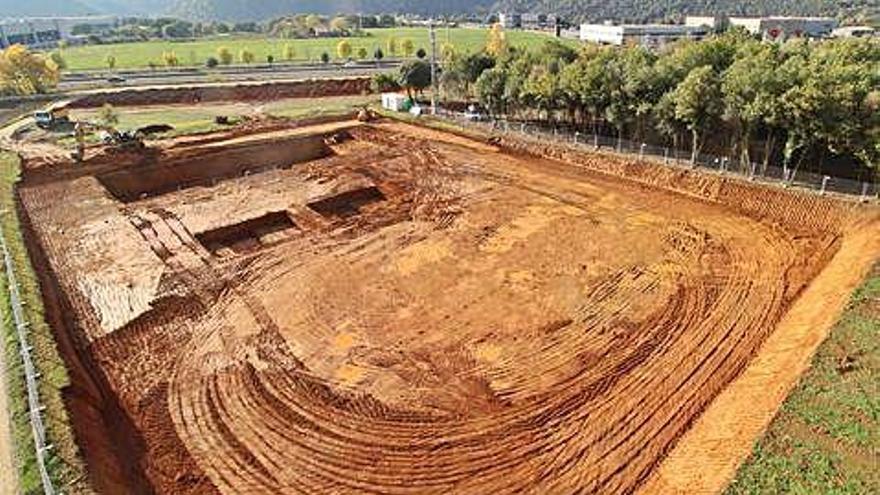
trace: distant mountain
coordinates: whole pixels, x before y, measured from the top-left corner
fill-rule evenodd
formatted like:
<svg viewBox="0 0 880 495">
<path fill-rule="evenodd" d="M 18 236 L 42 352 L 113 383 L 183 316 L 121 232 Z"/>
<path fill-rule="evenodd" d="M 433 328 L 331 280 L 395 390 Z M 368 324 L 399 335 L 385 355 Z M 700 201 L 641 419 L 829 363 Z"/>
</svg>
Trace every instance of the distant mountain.
<svg viewBox="0 0 880 495">
<path fill-rule="evenodd" d="M 269 0 L 177 0 L 170 12 L 173 16 L 202 21 L 213 20 L 236 21 L 252 20 L 261 21 L 285 15 L 301 13 L 314 13 L 328 15 L 340 13 L 407 13 L 429 15 L 456 14 L 480 11 L 487 12 L 496 0 Z"/>
<path fill-rule="evenodd" d="M 0 18 L 11 17 L 40 16 L 56 15 L 63 16 L 69 16 L 95 14 L 99 13 L 99 11 L 88 6 L 85 2 L 78 0 L 30 0 L 26 1 L 16 0 L 0 0 Z"/>
<path fill-rule="evenodd" d="M 719 13 L 746 15 L 826 15 L 851 20 L 868 20 L 880 16 L 880 1 L 876 0 L 28 0 L 0 0 L 0 17 L 102 14 L 125 15 L 168 15 L 194 20 L 259 21 L 297 13 L 316 13 L 328 15 L 339 13 L 409 13 L 427 15 L 435 15 L 508 11 L 517 12 L 556 13 L 571 21 L 597 21 L 607 19 L 635 22 L 681 20 L 685 15 Z"/>
<path fill-rule="evenodd" d="M 682 19 L 687 15 L 717 14 L 740 15 L 798 15 L 827 16 L 851 19 L 868 19 L 880 13 L 880 2 L 876 0 L 676 0 L 497 0 L 493 7 L 497 11 L 559 13 L 563 18 L 573 21 L 596 21 L 608 19 L 633 22 L 642 22 L 666 20 L 670 21 Z"/>
<path fill-rule="evenodd" d="M 294 13 L 408 13 L 432 15 L 509 11 L 516 12 L 559 13 L 563 18 L 573 21 L 601 20 L 610 19 L 635 22 L 681 20 L 685 15 L 720 13 L 739 15 L 822 15 L 851 19 L 856 18 L 867 19 L 877 15 L 880 8 L 879 0 L 618 0 L 323 0 L 176 0 L 170 12 L 174 15 L 195 20 L 262 20 Z"/>
</svg>

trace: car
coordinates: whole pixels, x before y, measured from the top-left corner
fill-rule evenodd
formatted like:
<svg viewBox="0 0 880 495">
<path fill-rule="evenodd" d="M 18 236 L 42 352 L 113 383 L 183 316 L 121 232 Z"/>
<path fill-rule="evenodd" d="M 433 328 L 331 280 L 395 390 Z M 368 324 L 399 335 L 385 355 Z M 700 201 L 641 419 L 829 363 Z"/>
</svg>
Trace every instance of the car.
<svg viewBox="0 0 880 495">
<path fill-rule="evenodd" d="M 483 114 L 479 111 L 475 105 L 469 105 L 466 111 L 463 115 L 466 120 L 475 122 L 483 120 Z"/>
<path fill-rule="evenodd" d="M 126 79 L 120 76 L 114 75 L 115 76 L 110 76 L 106 78 L 107 82 L 114 84 L 122 83 L 126 82 Z"/>
</svg>

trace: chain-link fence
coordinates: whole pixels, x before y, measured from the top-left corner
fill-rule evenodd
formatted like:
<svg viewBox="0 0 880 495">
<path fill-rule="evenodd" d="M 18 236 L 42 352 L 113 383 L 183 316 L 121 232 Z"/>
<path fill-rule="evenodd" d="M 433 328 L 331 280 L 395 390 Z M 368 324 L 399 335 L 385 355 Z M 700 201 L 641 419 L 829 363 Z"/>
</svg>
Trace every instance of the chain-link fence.
<svg viewBox="0 0 880 495">
<path fill-rule="evenodd" d="M 647 158 L 670 165 L 694 167 L 711 170 L 718 173 L 739 175 L 755 181 L 773 182 L 786 186 L 799 186 L 822 193 L 833 192 L 857 197 L 864 201 L 877 198 L 880 193 L 880 186 L 873 180 L 856 180 L 782 167 L 772 164 L 752 163 L 747 167 L 728 157 L 699 152 L 695 158 L 690 151 L 636 142 L 620 138 L 581 132 L 568 126 L 506 121 L 507 120 L 478 118 L 475 114 L 459 113 L 438 109 L 438 116 L 465 127 L 476 128 L 489 133 L 509 133 L 529 139 L 564 143 L 590 151 L 610 151 Z"/>
<path fill-rule="evenodd" d="M 46 454 L 52 449 L 52 445 L 47 442 L 46 431 L 42 417 L 43 406 L 40 402 L 37 381 L 39 374 L 34 365 L 31 355 L 31 347 L 28 342 L 27 334 L 28 324 L 25 317 L 18 284 L 14 271 L 14 265 L 6 244 L 4 236 L 0 232 L 0 248 L 4 261 L 13 320 L 18 338 L 19 352 L 22 362 L 26 386 L 29 417 L 38 467 L 44 494 L 49 495 L 54 495 L 56 491 L 48 472 Z"/>
</svg>

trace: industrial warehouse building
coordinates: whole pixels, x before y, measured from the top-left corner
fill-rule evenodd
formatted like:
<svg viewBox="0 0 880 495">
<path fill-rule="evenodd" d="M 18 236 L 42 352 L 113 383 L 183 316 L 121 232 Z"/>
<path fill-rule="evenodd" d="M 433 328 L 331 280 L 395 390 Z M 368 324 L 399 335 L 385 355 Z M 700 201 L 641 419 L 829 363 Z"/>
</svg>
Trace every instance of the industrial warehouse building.
<svg viewBox="0 0 880 495">
<path fill-rule="evenodd" d="M 51 48 L 56 47 L 59 41 L 72 39 L 72 31 L 74 26 L 81 25 L 90 25 L 99 30 L 112 27 L 119 21 L 113 16 L 82 16 L 78 17 L 39 17 L 15 19 L 0 19 L 0 49 L 16 44 L 20 44 L 35 48 Z"/>
<path fill-rule="evenodd" d="M 784 41 L 792 37 L 823 38 L 830 37 L 838 22 L 834 18 L 811 17 L 737 17 L 715 16 L 688 16 L 683 24 L 640 24 L 616 25 L 612 23 L 596 24 L 581 24 L 580 29 L 580 37 L 582 41 L 613 45 L 637 45 L 649 47 L 657 47 L 683 39 L 700 39 L 711 33 L 718 32 L 731 27 L 740 27 L 766 41 Z"/>
<path fill-rule="evenodd" d="M 701 39 L 711 32 L 710 28 L 702 25 L 697 26 L 656 24 L 631 25 L 595 24 L 581 24 L 580 29 L 580 37 L 582 41 L 613 45 L 636 45 L 648 47 L 658 47 L 682 39 Z"/>
</svg>

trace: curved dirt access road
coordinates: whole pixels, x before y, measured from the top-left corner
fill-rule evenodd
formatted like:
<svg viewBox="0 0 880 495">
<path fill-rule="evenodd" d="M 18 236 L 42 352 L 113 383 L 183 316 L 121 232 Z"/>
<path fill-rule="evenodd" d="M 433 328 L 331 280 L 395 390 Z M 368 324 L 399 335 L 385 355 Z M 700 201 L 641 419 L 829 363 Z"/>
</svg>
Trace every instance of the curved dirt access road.
<svg viewBox="0 0 880 495">
<path fill-rule="evenodd" d="M 640 487 L 701 412 L 744 368 L 805 287 L 836 254 L 858 209 L 812 198 L 743 185 L 738 206 L 717 203 L 725 190 L 716 177 L 695 176 L 689 184 L 717 200 L 698 200 L 556 161 L 511 154 L 461 137 L 397 124 L 350 125 L 348 130 L 333 128 L 328 151 L 291 164 L 180 188 L 167 188 L 177 166 L 131 168 L 131 184 L 142 184 L 135 174 L 150 173 L 157 193 L 124 200 L 101 172 L 53 181 L 46 176 L 21 190 L 23 204 L 77 326 L 72 330 L 103 374 L 144 443 L 132 456 L 156 491 L 167 493 L 362 493 L 510 493 L 518 491 L 628 493 Z M 595 166 L 628 164 L 592 157 Z M 271 149 L 293 149 L 280 136 Z M 198 151 L 172 150 L 191 158 Z"/>
</svg>

